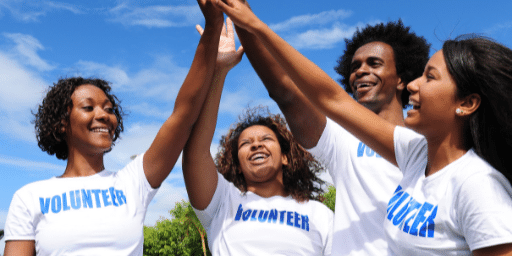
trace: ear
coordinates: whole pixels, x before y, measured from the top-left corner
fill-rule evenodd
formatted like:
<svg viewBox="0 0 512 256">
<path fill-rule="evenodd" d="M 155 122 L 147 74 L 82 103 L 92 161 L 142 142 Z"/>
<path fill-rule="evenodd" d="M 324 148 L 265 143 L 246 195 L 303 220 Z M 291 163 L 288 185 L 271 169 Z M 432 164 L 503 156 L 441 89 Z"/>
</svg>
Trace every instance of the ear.
<svg viewBox="0 0 512 256">
<path fill-rule="evenodd" d="M 59 133 L 64 133 L 66 132 L 66 128 L 68 124 L 69 123 L 65 120 L 61 120 L 60 124 L 61 124 L 60 128 L 59 129 Z"/>
<path fill-rule="evenodd" d="M 405 89 L 405 85 L 401 79 L 402 78 L 398 77 L 397 90 L 403 91 Z"/>
<path fill-rule="evenodd" d="M 286 166 L 287 165 L 289 164 L 287 157 L 285 154 L 282 154 L 282 165 Z"/>
<path fill-rule="evenodd" d="M 479 94 L 475 93 L 474 93 L 467 96 L 463 99 L 462 100 L 459 107 L 462 111 L 456 115 L 460 116 L 468 116 L 474 113 L 479 107 L 481 103 L 481 98 Z"/>
</svg>

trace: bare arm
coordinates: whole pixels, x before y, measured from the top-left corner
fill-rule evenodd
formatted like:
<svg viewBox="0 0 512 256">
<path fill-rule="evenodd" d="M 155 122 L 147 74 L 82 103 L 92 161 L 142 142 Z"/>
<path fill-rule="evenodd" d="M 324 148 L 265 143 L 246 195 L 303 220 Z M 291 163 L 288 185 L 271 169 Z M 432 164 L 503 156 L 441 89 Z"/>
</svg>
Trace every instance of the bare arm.
<svg viewBox="0 0 512 256">
<path fill-rule="evenodd" d="M 217 62 L 215 67 L 214 78 L 198 119 L 194 126 L 190 137 L 185 146 L 183 154 L 183 170 L 188 196 L 193 207 L 202 210 L 208 206 L 216 189 L 217 181 L 217 170 L 210 152 L 210 147 L 213 137 L 217 120 L 217 116 L 223 87 L 226 75 L 230 69 L 240 62 L 243 54 L 243 49 L 235 50 L 235 46 L 233 24 L 229 18 L 227 21 L 227 31 L 223 30 L 220 41 Z M 200 26 L 198 29 L 201 34 Z"/>
<path fill-rule="evenodd" d="M 299 143 L 306 148 L 312 148 L 316 145 L 322 134 L 326 124 L 326 117 L 318 110 L 311 103 L 296 86 L 293 81 L 269 52 L 256 36 L 237 26 L 235 27 L 239 38 L 245 50 L 245 53 L 254 69 L 264 84 L 270 96 L 278 105 L 285 117 L 292 133 Z"/>
<path fill-rule="evenodd" d="M 11 241 L 6 241 L 4 252 L 4 256 L 32 256 L 36 255 L 35 248 L 35 241 L 33 240 L 13 240 Z"/>
<path fill-rule="evenodd" d="M 212 80 L 215 63 L 217 55 L 218 41 L 221 31 L 223 20 L 223 14 L 216 8 L 212 4 L 211 0 L 197 0 L 206 19 L 205 30 L 201 38 L 196 51 L 194 59 L 188 74 L 184 81 L 176 99 L 173 112 L 160 129 L 155 139 L 145 154 L 143 163 L 145 174 L 151 186 L 155 188 L 160 186 L 163 181 L 168 175 L 173 168 L 188 138 L 202 106 Z"/>
<path fill-rule="evenodd" d="M 393 134 L 395 126 L 381 118 L 352 99 L 341 87 L 316 65 L 301 54 L 275 33 L 252 13 L 248 7 L 236 0 L 225 0 L 227 4 L 222 1 L 217 1 L 216 5 L 234 21 L 236 25 L 243 28 L 257 37 L 292 80 L 295 84 L 310 101 L 314 105 L 323 113 L 345 128 L 389 161 L 396 164 L 394 151 Z"/>
<path fill-rule="evenodd" d="M 512 243 L 507 243 L 509 244 L 503 244 L 484 248 L 473 251 L 473 255 L 476 256 L 512 256 Z"/>
</svg>

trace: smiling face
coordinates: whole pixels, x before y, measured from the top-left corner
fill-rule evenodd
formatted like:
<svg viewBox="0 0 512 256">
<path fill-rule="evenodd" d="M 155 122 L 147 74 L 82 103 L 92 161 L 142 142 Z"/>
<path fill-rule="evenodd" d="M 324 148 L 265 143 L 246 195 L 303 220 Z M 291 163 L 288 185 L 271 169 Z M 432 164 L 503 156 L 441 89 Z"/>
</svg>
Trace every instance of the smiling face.
<svg viewBox="0 0 512 256">
<path fill-rule="evenodd" d="M 405 125 L 429 137 L 435 136 L 454 128 L 453 127 L 456 123 L 456 109 L 461 106 L 462 100 L 457 98 L 456 94 L 457 90 L 456 85 L 447 68 L 442 51 L 438 51 L 431 58 L 427 64 L 423 75 L 408 84 L 407 88 L 411 93 L 409 104 L 414 107 L 406 113 Z"/>
<path fill-rule="evenodd" d="M 404 87 L 396 71 L 393 48 L 388 44 L 381 42 L 371 42 L 360 47 L 354 54 L 351 65 L 350 84 L 356 100 L 372 111 L 378 113 L 383 109 L 385 105 L 389 105 L 393 101 L 398 101 L 401 105 L 400 95 Z"/>
<path fill-rule="evenodd" d="M 280 145 L 277 137 L 271 129 L 262 125 L 254 125 L 245 129 L 240 135 L 238 142 L 238 158 L 240 165 L 240 169 L 244 176 L 248 187 L 255 183 L 274 182 L 276 181 L 282 183 L 283 179 L 282 166 L 288 164 L 286 156 L 282 154 Z"/>
<path fill-rule="evenodd" d="M 71 97 L 72 101 L 72 106 L 69 111 L 69 121 L 65 126 L 66 142 L 68 146 L 68 151 L 77 150 L 83 154 L 102 154 L 110 149 L 116 128 L 118 124 L 117 119 L 112 109 L 113 105 L 102 90 L 94 85 L 86 84 L 76 88 Z"/>
</svg>

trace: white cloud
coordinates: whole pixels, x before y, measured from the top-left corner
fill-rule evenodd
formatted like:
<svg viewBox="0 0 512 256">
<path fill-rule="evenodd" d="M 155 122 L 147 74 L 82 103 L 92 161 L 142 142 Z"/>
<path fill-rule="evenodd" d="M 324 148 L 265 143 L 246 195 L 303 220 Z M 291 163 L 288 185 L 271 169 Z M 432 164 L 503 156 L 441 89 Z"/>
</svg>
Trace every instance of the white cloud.
<svg viewBox="0 0 512 256">
<path fill-rule="evenodd" d="M 11 52 L 14 56 L 26 65 L 32 66 L 40 71 L 49 71 L 55 68 L 39 57 L 37 53 L 38 50 L 44 50 L 43 45 L 35 38 L 30 35 L 18 33 L 4 33 L 3 35 L 8 38 L 12 40 L 16 45 Z"/>
<path fill-rule="evenodd" d="M 0 127 L 0 132 L 7 134 L 15 138 L 25 141 L 35 141 L 34 130 L 33 126 L 30 122 L 33 118 L 30 111 L 35 109 L 42 97 L 47 84 L 38 74 L 29 70 L 12 57 L 0 51 L 0 89 L 2 93 L 0 93 L 0 121 L 2 124 Z"/>
<path fill-rule="evenodd" d="M 288 36 L 288 42 L 297 49 L 329 49 L 335 47 L 338 43 L 343 41 L 346 38 L 351 37 L 356 30 L 355 26 L 351 27 L 337 23 L 330 28 L 308 30 L 308 31 L 291 36 Z"/>
<path fill-rule="evenodd" d="M 44 16 L 49 12 L 56 11 L 60 10 L 69 11 L 75 14 L 80 14 L 84 13 L 79 7 L 71 4 L 57 2 L 47 1 L 33 1 L 11 0 L 4 0 L 0 2 L 0 9 L 7 9 L 12 15 L 15 19 L 20 20 L 24 22 L 38 22 L 40 18 Z"/>
<path fill-rule="evenodd" d="M 125 107 L 124 109 L 129 111 L 130 112 L 135 112 L 143 116 L 148 117 L 154 117 L 163 120 L 165 120 L 172 114 L 173 110 L 171 109 L 166 110 L 162 110 L 156 106 L 150 104 L 146 102 L 143 102 L 143 103 L 135 105 Z"/>
<path fill-rule="evenodd" d="M 121 139 L 118 140 L 112 151 L 105 155 L 105 165 L 107 169 L 114 170 L 118 170 L 122 168 L 130 162 L 130 158 L 131 156 L 143 153 L 149 148 L 160 128 L 162 124 L 154 124 L 134 123 L 129 127 L 125 127 L 125 131 L 121 135 Z"/>
<path fill-rule="evenodd" d="M 256 97 L 254 92 L 252 92 L 246 89 L 239 90 L 241 91 L 231 92 L 225 91 L 220 103 L 219 110 L 220 114 L 229 114 L 235 117 L 237 117 L 244 112 L 243 111 L 249 107 L 255 107 L 261 105 L 265 106 L 269 106 L 270 111 L 273 113 L 277 113 L 279 110 L 276 103 L 268 97 Z M 266 90 L 263 87 L 262 90 Z"/>
<path fill-rule="evenodd" d="M 342 19 L 349 17 L 353 13 L 350 11 L 346 11 L 341 9 L 339 10 L 334 10 L 326 11 L 316 14 L 310 14 L 298 16 L 293 17 L 283 22 L 275 24 L 271 24 L 270 28 L 275 31 L 285 31 L 306 26 L 317 25 L 322 25 L 326 24 Z"/>
<path fill-rule="evenodd" d="M 50 8 L 50 9 L 63 10 L 69 11 L 75 14 L 84 14 L 84 11 L 80 10 L 80 8 L 74 5 L 66 3 L 63 3 L 50 1 L 48 2 L 43 2 L 43 4 L 44 4 Z"/>
<path fill-rule="evenodd" d="M 127 92 L 136 92 L 137 95 L 167 102 L 173 102 L 188 72 L 188 68 L 179 67 L 172 61 L 172 57 L 168 56 L 157 56 L 153 66 L 139 71 L 134 74 L 129 74 L 124 67 L 118 66 L 110 66 L 105 64 L 82 60 L 77 63 L 78 68 L 81 72 L 83 76 L 91 76 L 100 77 L 113 83 L 116 91 Z"/>
<path fill-rule="evenodd" d="M 201 22 L 202 18 L 203 17 L 199 8 L 197 5 L 181 6 L 159 6 L 137 7 L 130 6 L 126 3 L 122 3 L 110 10 L 110 13 L 113 17 L 111 21 L 120 23 L 127 26 L 143 26 L 151 28 L 176 27 L 190 26 Z"/>
<path fill-rule="evenodd" d="M 18 166 L 16 167 L 21 168 L 32 171 L 41 171 L 41 170 L 49 172 L 55 172 L 55 174 L 61 174 L 63 169 L 65 169 L 65 166 L 58 165 L 45 162 L 34 161 L 26 159 L 9 156 L 4 156 L 0 155 L 0 164 Z"/>
<path fill-rule="evenodd" d="M 496 24 L 490 28 L 484 31 L 485 34 L 489 36 L 492 35 L 499 33 L 506 33 L 505 31 L 512 29 L 512 21 L 510 21 L 508 22 Z"/>
</svg>

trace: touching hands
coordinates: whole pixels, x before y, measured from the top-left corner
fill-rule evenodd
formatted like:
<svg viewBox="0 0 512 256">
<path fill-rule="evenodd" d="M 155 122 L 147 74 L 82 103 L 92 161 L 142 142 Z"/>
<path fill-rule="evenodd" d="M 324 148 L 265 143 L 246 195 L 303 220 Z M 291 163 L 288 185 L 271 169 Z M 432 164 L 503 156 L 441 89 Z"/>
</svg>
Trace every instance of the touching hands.
<svg viewBox="0 0 512 256">
<path fill-rule="evenodd" d="M 202 12 L 205 18 L 207 24 L 211 23 L 212 24 L 222 24 L 224 20 L 224 17 L 222 11 L 214 5 L 215 0 L 197 0 L 197 1 Z"/>
<path fill-rule="evenodd" d="M 241 45 L 236 51 L 235 42 L 235 38 L 234 33 L 233 24 L 230 18 L 227 18 L 225 23 L 222 28 L 220 38 L 217 58 L 216 65 L 216 69 L 223 71 L 228 71 L 235 66 L 241 61 L 243 54 L 243 48 Z M 202 36 L 203 32 L 203 28 L 199 25 L 196 25 L 197 30 Z"/>
<path fill-rule="evenodd" d="M 233 22 L 239 27 L 251 32 L 254 27 L 261 22 L 257 16 L 252 12 L 244 0 L 212 0 L 217 8 L 219 9 L 232 19 Z"/>
</svg>

